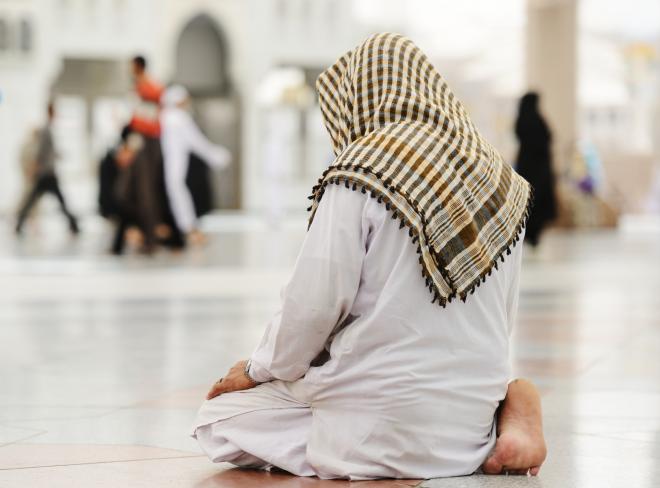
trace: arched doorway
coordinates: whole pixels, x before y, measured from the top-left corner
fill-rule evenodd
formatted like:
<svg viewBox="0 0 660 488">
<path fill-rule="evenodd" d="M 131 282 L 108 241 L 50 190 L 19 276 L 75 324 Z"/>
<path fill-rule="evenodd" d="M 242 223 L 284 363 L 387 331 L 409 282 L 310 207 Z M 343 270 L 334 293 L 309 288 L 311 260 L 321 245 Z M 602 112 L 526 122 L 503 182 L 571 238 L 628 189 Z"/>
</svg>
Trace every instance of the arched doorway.
<svg viewBox="0 0 660 488">
<path fill-rule="evenodd" d="M 241 164 L 240 145 L 240 109 L 238 96 L 232 85 L 228 61 L 230 46 L 218 24 L 209 15 L 201 14 L 190 19 L 182 30 L 177 42 L 176 53 L 176 67 L 173 81 L 186 87 L 191 94 L 195 119 L 202 129 L 211 140 L 228 148 L 232 154 L 233 163 L 230 168 L 214 176 L 215 204 L 217 208 L 240 208 L 240 168 Z"/>
</svg>

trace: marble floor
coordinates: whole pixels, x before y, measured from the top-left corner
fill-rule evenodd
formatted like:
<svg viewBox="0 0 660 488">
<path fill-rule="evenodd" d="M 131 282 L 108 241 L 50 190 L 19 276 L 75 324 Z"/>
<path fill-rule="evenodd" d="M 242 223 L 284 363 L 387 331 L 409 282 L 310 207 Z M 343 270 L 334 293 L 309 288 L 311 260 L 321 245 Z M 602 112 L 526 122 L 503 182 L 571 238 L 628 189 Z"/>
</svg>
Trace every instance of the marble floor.
<svg viewBox="0 0 660 488">
<path fill-rule="evenodd" d="M 97 220 L 87 220 L 81 238 L 69 239 L 60 220 L 41 219 L 17 241 L 3 222 L 0 239 L 0 487 L 245 487 L 249 486 L 300 487 L 343 487 L 350 482 L 295 478 L 281 473 L 257 473 L 209 463 L 186 433 L 207 387 L 236 360 L 249 355 L 277 301 L 279 289 L 286 279 L 305 229 L 302 215 L 273 228 L 254 216 L 224 215 L 207 220 L 208 244 L 184 253 L 116 258 L 106 254 L 107 229 Z M 647 226 L 625 225 L 623 230 L 549 234 L 538 251 L 525 256 L 519 317 L 514 339 L 513 359 L 517 375 L 531 378 L 542 389 L 549 457 L 538 478 L 475 476 L 442 480 L 400 480 L 352 483 L 357 486 L 402 487 L 659 487 L 660 483 L 660 231 Z"/>
</svg>

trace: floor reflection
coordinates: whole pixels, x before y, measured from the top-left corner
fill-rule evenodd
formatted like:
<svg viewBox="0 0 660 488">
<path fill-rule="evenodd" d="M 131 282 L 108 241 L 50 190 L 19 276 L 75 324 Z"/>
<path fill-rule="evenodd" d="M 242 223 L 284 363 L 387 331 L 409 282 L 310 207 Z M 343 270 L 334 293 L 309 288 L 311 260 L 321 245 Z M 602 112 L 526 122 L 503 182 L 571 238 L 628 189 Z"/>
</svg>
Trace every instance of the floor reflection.
<svg viewBox="0 0 660 488">
<path fill-rule="evenodd" d="M 92 477 L 102 486 L 156 486 L 147 473 L 178 480 L 178 486 L 216 487 L 271 486 L 286 487 L 347 486 L 347 482 L 296 478 L 280 473 L 261 473 L 211 465 L 187 435 L 194 413 L 209 384 L 238 358 L 250 354 L 277 302 L 279 291 L 292 266 L 306 226 L 302 217 L 275 229 L 251 220 L 249 225 L 234 217 L 213 224 L 208 245 L 182 254 L 163 253 L 151 258 L 132 256 L 119 259 L 105 255 L 105 229 L 91 225 L 77 242 L 63 235 L 47 240 L 29 232 L 21 242 L 0 234 L 0 270 L 3 275 L 0 306 L 0 486 L 35 486 L 46 478 L 50 486 L 72 486 Z M 550 234 L 537 253 L 526 253 L 517 326 L 513 336 L 512 358 L 515 374 L 531 378 L 541 387 L 550 455 L 539 479 L 476 476 L 424 482 L 423 486 L 656 486 L 660 473 L 660 348 L 660 235 L 656 234 L 607 232 Z M 396 481 L 378 483 L 382 486 L 411 486 L 418 482 Z M 367 488 L 375 483 L 354 483 Z"/>
</svg>

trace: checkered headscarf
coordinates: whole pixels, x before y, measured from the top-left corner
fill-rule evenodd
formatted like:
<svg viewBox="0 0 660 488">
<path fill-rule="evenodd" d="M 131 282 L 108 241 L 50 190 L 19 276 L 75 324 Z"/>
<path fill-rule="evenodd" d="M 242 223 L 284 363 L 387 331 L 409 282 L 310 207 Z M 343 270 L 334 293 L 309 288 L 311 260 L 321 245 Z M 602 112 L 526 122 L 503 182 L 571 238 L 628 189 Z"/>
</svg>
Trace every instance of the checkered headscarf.
<svg viewBox="0 0 660 488">
<path fill-rule="evenodd" d="M 423 275 L 434 299 L 443 306 L 455 296 L 464 300 L 492 271 L 517 240 L 526 220 L 531 193 L 529 186 L 479 133 L 460 102 L 420 49 L 408 39 L 399 35 L 385 33 L 373 36 L 345 55 L 318 77 L 317 86 L 324 121 L 331 137 L 336 158 L 313 189 L 310 225 L 327 184 L 340 184 L 370 194 L 391 211 L 393 219 L 399 219 L 418 248 Z"/>
</svg>

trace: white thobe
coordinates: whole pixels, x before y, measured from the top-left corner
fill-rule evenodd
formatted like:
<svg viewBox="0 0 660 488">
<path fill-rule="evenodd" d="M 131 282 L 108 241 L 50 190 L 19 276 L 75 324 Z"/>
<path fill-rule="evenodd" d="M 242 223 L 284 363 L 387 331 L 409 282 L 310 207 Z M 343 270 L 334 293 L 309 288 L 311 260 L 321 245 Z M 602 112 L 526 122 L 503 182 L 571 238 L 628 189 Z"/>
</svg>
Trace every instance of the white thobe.
<svg viewBox="0 0 660 488">
<path fill-rule="evenodd" d="M 173 215 L 180 230 L 187 233 L 194 229 L 196 216 L 193 200 L 186 182 L 190 155 L 194 153 L 211 166 L 218 168 L 224 168 L 229 164 L 230 156 L 228 150 L 209 141 L 199 129 L 190 115 L 184 110 L 177 107 L 171 107 L 163 109 L 160 119 L 161 127 L 161 143 L 163 155 L 166 188 Z"/>
<path fill-rule="evenodd" d="M 299 475 L 327 478 L 427 478 L 469 474 L 477 470 L 495 444 L 495 411 L 505 395 L 510 374 L 509 337 L 516 310 L 522 245 L 518 246 L 465 303 L 455 299 L 445 308 L 433 303 L 423 280 L 415 245 L 383 205 L 359 191 L 329 185 L 306 237 L 291 279 L 283 291 L 281 310 L 274 316 L 253 356 L 250 375 L 265 383 L 249 390 L 224 394 L 202 404 L 194 432 L 202 448 L 214 462 L 226 461 L 245 466 L 267 467 L 273 465 Z"/>
</svg>

